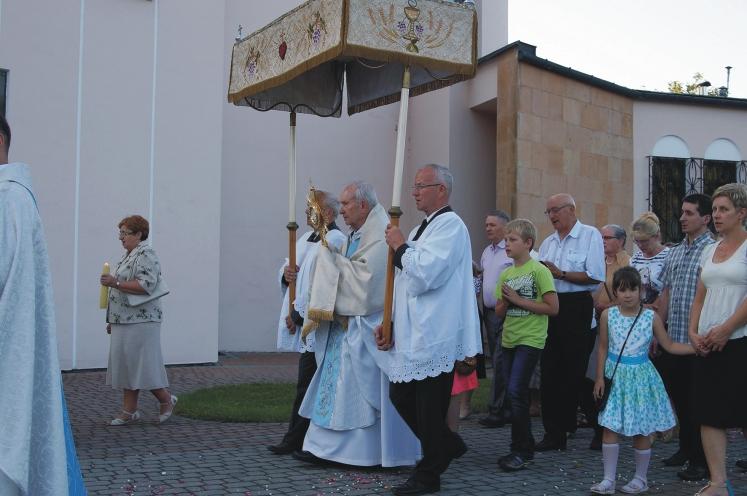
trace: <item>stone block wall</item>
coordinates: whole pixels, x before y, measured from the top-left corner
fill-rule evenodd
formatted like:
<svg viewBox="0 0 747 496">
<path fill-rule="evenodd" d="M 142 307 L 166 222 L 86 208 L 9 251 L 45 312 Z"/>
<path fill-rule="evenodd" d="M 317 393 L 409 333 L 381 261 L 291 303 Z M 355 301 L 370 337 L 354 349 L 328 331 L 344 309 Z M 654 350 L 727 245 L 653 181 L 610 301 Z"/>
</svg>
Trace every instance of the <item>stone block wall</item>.
<svg viewBox="0 0 747 496">
<path fill-rule="evenodd" d="M 509 210 L 513 216 L 529 218 L 536 223 L 542 239 L 553 230 L 544 213 L 547 196 L 561 192 L 571 193 L 576 200 L 578 217 L 582 222 L 599 227 L 610 222 L 629 227 L 633 213 L 633 101 L 629 98 L 518 60 L 516 51 L 512 50 L 500 56 L 498 81 L 497 192 L 496 206 Z"/>
</svg>

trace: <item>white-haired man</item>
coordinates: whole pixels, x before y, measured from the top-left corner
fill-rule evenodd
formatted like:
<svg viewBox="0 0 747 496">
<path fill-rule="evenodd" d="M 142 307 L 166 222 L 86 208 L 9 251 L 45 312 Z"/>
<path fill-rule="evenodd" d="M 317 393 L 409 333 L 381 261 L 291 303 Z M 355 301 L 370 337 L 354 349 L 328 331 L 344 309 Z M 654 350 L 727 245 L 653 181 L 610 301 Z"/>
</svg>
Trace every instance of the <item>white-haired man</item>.
<svg viewBox="0 0 747 496">
<path fill-rule="evenodd" d="M 601 234 L 595 227 L 582 224 L 577 218 L 575 200 L 568 194 L 562 193 L 551 196 L 547 201 L 545 211 L 555 231 L 542 242 L 539 251 L 540 260 L 552 272 L 559 301 L 558 315 L 550 317 L 546 344 L 541 357 L 541 382 L 542 416 L 545 433 L 543 440 L 536 445 L 535 451 L 566 450 L 567 433 L 575 430 L 579 390 L 587 365 L 590 351 L 588 345 L 593 318 L 593 300 L 591 294 L 605 278 L 604 248 Z"/>
<path fill-rule="evenodd" d="M 398 270 L 395 277 L 393 343 L 385 342 L 380 328 L 376 328 L 377 343 L 381 349 L 389 349 L 391 361 L 387 371 L 390 381 L 390 398 L 401 415 L 421 442 L 423 457 L 406 483 L 392 489 L 395 495 L 415 495 L 431 493 L 440 490 L 440 477 L 453 459 L 460 457 L 468 450 L 460 436 L 448 428 L 446 420 L 451 394 L 455 361 L 474 356 L 482 351 L 477 304 L 474 294 L 470 237 L 465 224 L 448 204 L 453 182 L 452 173 L 445 167 L 431 163 L 417 171 L 412 189 L 417 208 L 426 215 L 426 220 L 405 239 L 399 228 L 389 225 L 386 232 L 387 243 L 395 252 L 394 263 Z"/>
<path fill-rule="evenodd" d="M 371 185 L 361 181 L 345 186 L 340 197 L 342 216 L 352 231 L 341 252 L 319 247 L 303 333 L 316 329 L 315 352 L 318 367 L 300 409 L 300 414 L 311 421 L 301 450 L 292 455 L 299 460 L 317 463 L 324 460 L 359 466 L 391 466 L 413 465 L 420 457 L 420 444 L 389 401 L 389 382 L 379 366 L 388 356 L 377 348 L 373 334 L 374 327 L 380 324 L 383 316 L 387 247 L 383 237 L 388 218 Z"/>
</svg>

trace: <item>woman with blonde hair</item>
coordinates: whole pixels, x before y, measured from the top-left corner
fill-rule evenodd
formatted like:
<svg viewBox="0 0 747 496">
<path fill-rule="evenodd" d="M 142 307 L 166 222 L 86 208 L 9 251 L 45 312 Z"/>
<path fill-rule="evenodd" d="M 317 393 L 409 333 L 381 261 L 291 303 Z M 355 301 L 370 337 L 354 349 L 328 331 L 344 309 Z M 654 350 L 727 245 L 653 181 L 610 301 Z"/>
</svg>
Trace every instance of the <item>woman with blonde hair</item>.
<svg viewBox="0 0 747 496">
<path fill-rule="evenodd" d="M 710 483 L 696 494 L 706 496 L 735 495 L 726 475 L 726 429 L 733 427 L 747 428 L 747 362 L 747 232 L 744 227 L 747 216 L 747 185 L 732 183 L 719 187 L 713 194 L 712 218 L 720 239 L 704 249 L 700 262 L 700 275 L 690 316 L 688 338 L 698 354 L 694 367 L 694 417 L 700 425 L 704 451 L 710 474 Z"/>
<path fill-rule="evenodd" d="M 663 283 L 661 279 L 663 267 L 670 249 L 662 244 L 659 218 L 652 212 L 644 212 L 633 222 L 631 230 L 634 241 L 638 249 L 630 260 L 630 265 L 636 268 L 641 276 L 642 283 L 641 292 L 643 305 L 652 305 L 663 288 Z"/>
</svg>

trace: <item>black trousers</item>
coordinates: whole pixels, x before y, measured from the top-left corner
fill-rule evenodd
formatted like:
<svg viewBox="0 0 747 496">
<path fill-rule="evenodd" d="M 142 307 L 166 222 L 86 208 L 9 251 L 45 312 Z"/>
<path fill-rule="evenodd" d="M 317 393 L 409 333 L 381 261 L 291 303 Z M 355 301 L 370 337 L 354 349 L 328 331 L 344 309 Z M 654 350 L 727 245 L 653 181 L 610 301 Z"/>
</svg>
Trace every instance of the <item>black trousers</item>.
<svg viewBox="0 0 747 496">
<path fill-rule="evenodd" d="M 548 336 L 541 360 L 541 392 L 543 425 L 547 435 L 561 437 L 576 429 L 576 414 L 580 387 L 586 371 L 589 354 L 589 337 L 591 326 L 593 307 L 593 302 L 590 291 L 559 294 L 559 314 L 549 319 Z"/>
<path fill-rule="evenodd" d="M 305 352 L 300 354 L 298 368 L 298 374 L 296 390 L 296 396 L 294 402 L 288 429 L 283 438 L 283 443 L 289 444 L 297 449 L 302 449 L 304 439 L 309 426 L 310 420 L 306 418 L 299 416 L 298 411 L 311 381 L 317 369 L 315 354 L 314 352 Z"/>
<path fill-rule="evenodd" d="M 661 355 L 656 358 L 654 363 L 662 378 L 668 393 L 674 405 L 679 424 L 679 447 L 693 465 L 705 466 L 706 462 L 702 444 L 700 427 L 696 422 L 693 416 L 694 402 L 694 356 L 683 356 L 670 354 L 660 347 Z"/>
<path fill-rule="evenodd" d="M 390 383 L 389 397 L 400 415 L 420 441 L 423 457 L 415 467 L 414 478 L 422 483 L 429 485 L 440 483 L 440 474 L 445 471 L 454 454 L 464 445 L 459 435 L 449 430 L 446 421 L 453 381 L 453 371 L 433 377 L 401 383 Z"/>
</svg>

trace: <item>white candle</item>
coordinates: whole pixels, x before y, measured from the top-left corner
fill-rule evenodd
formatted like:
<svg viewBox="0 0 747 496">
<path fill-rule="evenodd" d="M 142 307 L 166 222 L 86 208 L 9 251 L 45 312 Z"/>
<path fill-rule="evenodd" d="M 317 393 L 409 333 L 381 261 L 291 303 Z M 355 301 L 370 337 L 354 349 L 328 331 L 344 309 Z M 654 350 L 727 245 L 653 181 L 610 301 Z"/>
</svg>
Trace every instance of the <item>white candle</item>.
<svg viewBox="0 0 747 496">
<path fill-rule="evenodd" d="M 100 309 L 104 309 L 108 307 L 108 302 L 109 288 L 102 285 L 100 289 L 100 298 L 99 305 Z M 110 274 L 110 266 L 108 263 L 104 263 L 103 267 L 102 274 Z"/>
<path fill-rule="evenodd" d="M 401 199 L 402 180 L 404 164 L 404 157 L 406 138 L 406 133 L 409 97 L 409 88 L 403 87 L 401 91 L 400 109 L 397 132 L 394 179 L 392 203 L 392 207 L 399 207 Z"/>
</svg>

